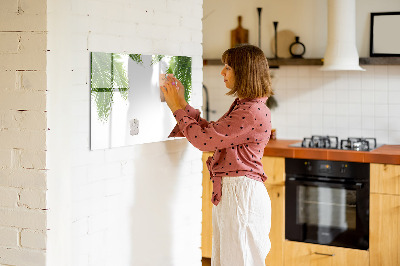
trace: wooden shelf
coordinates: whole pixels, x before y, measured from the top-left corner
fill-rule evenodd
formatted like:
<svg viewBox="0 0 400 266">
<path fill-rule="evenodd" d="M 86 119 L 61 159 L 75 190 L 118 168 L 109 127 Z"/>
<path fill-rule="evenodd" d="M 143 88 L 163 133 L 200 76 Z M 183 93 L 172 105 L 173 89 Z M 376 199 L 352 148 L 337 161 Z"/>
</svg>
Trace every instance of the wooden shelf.
<svg viewBox="0 0 400 266">
<path fill-rule="evenodd" d="M 276 68 L 280 66 L 309 65 L 323 65 L 323 58 L 279 58 L 277 59 L 273 58 L 269 58 L 268 60 L 270 68 Z M 359 59 L 360 65 L 400 65 L 400 57 L 368 57 Z M 217 65 L 222 65 L 221 59 L 203 59 L 203 66 L 210 65 L 208 66 Z"/>
<path fill-rule="evenodd" d="M 277 59 L 273 58 L 269 58 L 268 61 L 270 67 L 277 67 L 287 65 L 323 65 L 322 59 L 320 58 L 279 58 Z"/>
<path fill-rule="evenodd" d="M 272 58 L 268 58 L 268 62 L 270 67 L 278 67 L 282 65 L 322 65 L 322 59 L 320 58 L 277 58 L 279 59 Z M 222 65 L 222 63 L 220 59 L 204 59 L 203 61 L 203 65 Z"/>
<path fill-rule="evenodd" d="M 359 63 L 360 61 L 360 65 L 400 65 L 400 57 L 368 57 L 366 58 L 360 58 Z"/>
<path fill-rule="evenodd" d="M 203 59 L 203 66 L 210 65 L 208 66 L 223 65 L 220 59 Z"/>
</svg>

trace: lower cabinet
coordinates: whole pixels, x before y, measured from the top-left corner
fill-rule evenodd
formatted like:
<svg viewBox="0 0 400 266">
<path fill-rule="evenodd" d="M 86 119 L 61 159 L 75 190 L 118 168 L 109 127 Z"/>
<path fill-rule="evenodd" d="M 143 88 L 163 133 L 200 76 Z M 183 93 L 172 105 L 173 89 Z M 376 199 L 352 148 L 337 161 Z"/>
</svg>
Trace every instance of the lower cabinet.
<svg viewBox="0 0 400 266">
<path fill-rule="evenodd" d="M 399 188 L 400 166 L 371 164 L 370 225 L 370 247 L 369 251 L 297 242 L 285 240 L 285 190 L 284 157 L 270 157 L 264 156 L 262 162 L 268 178 L 265 184 L 271 199 L 272 211 L 271 231 L 269 236 L 272 244 L 271 249 L 266 259 L 266 266 L 338 266 L 400 266 L 400 201 Z M 212 252 L 212 205 L 211 201 L 212 185 L 205 162 L 212 153 L 207 152 L 203 154 L 203 167 L 202 242 L 202 257 L 211 258 Z"/>
<path fill-rule="evenodd" d="M 276 157 L 264 156 L 262 159 L 263 168 L 268 178 L 265 183 L 271 202 L 271 228 L 269 236 L 271 243 L 271 249 L 266 258 L 266 266 L 276 266 L 283 265 L 284 238 L 285 232 L 285 193 L 285 159 L 282 157 Z"/>
<path fill-rule="evenodd" d="M 400 265 L 400 165 L 382 164 L 370 164 L 370 175 L 371 182 L 370 207 L 370 266 L 396 266 Z"/>
<path fill-rule="evenodd" d="M 271 249 L 268 254 L 266 258 L 266 266 L 276 266 L 283 265 L 284 238 L 284 219 L 285 215 L 284 210 L 285 186 L 276 185 L 271 185 L 265 184 L 271 201 L 271 228 L 269 236 L 271 243 Z"/>
<path fill-rule="evenodd" d="M 400 265 L 400 195 L 376 194 L 371 194 L 370 203 L 370 266 L 395 266 Z"/>
<path fill-rule="evenodd" d="M 211 258 L 212 252 L 212 207 L 213 205 L 211 201 L 212 191 L 212 183 L 210 180 L 210 175 L 207 167 L 206 162 L 209 156 L 212 156 L 213 153 L 209 152 L 205 152 L 202 157 L 203 165 L 203 177 L 202 184 L 203 188 L 202 197 L 202 228 L 201 243 L 202 257 Z"/>
<path fill-rule="evenodd" d="M 286 240 L 284 244 L 284 265 L 287 266 L 354 266 L 365 266 L 369 265 L 369 252 L 367 251 L 352 249 L 328 246 L 311 244 L 298 242 L 288 241 Z"/>
</svg>

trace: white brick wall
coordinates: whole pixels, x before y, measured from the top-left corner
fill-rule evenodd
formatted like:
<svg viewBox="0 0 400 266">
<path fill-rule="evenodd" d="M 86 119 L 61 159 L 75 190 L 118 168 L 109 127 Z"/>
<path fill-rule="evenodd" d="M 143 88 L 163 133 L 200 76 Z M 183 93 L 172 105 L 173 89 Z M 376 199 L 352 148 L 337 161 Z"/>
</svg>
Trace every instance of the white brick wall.
<svg viewBox="0 0 400 266">
<path fill-rule="evenodd" d="M 45 265 L 45 252 L 41 250 L 37 250 L 22 248 L 23 249 L 6 248 L 0 247 L 0 256 L 2 259 L 2 264 L 7 266 L 12 265 Z"/>
<path fill-rule="evenodd" d="M 0 187 L 0 207 L 13 208 L 17 207 L 18 202 L 19 198 L 19 193 L 18 195 L 19 190 L 17 188 L 7 187 Z"/>
<path fill-rule="evenodd" d="M 201 153 L 189 146 L 184 139 L 96 152 L 89 152 L 89 51 L 159 53 L 193 56 L 193 84 L 192 105 L 201 106 L 202 59 L 201 32 L 202 0 L 184 1 L 163 0 L 155 1 L 65 1 L 37 2 L 5 0 L 0 5 L 0 79 L 0 187 L 0 265 L 196 265 L 200 265 L 201 177 Z"/>
<path fill-rule="evenodd" d="M 24 247 L 34 249 L 42 249 L 42 250 L 46 249 L 46 231 L 32 230 L 25 229 L 21 231 L 21 246 Z"/>
<path fill-rule="evenodd" d="M 19 230 L 16 228 L 8 228 L 0 227 L 0 247 L 12 247 L 17 248 L 19 244 Z"/>
<path fill-rule="evenodd" d="M 0 131 L 0 265 L 45 265 L 45 247 L 47 225 L 46 198 L 46 132 L 47 128 L 46 107 L 46 51 L 47 47 L 46 20 L 46 1 L 17 1 L 5 0 L 0 3 Z"/>
<path fill-rule="evenodd" d="M 104 150 L 89 151 L 90 132 L 89 51 L 181 55 L 193 56 L 193 84 L 192 105 L 201 107 L 202 59 L 202 0 L 104 0 L 100 1 L 78 0 L 48 2 L 48 62 L 47 75 L 48 97 L 47 107 L 48 115 L 47 153 L 48 183 L 48 219 L 47 264 L 60 266 L 81 265 L 201 265 L 201 255 L 201 153 L 189 145 L 186 140 L 177 140 Z"/>
</svg>

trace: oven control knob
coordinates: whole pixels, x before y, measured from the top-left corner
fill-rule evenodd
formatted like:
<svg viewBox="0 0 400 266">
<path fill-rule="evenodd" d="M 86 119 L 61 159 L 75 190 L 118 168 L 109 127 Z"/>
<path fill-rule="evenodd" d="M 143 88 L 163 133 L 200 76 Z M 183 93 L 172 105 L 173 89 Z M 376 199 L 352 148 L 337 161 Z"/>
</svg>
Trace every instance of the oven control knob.
<svg viewBox="0 0 400 266">
<path fill-rule="evenodd" d="M 347 164 L 342 164 L 340 171 L 341 174 L 344 174 L 345 173 L 347 168 Z"/>
<path fill-rule="evenodd" d="M 305 162 L 305 167 L 307 171 L 311 171 L 312 169 L 311 162 Z"/>
</svg>

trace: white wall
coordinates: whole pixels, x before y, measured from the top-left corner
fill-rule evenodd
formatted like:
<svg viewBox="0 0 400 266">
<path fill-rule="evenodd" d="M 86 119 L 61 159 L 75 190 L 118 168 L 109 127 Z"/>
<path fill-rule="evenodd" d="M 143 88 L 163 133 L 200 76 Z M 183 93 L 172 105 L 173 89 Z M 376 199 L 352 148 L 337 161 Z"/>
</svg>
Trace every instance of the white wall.
<svg viewBox="0 0 400 266">
<path fill-rule="evenodd" d="M 300 41 L 304 43 L 306 47 L 306 53 L 304 56 L 308 58 L 320 58 L 324 56 L 327 38 L 327 0 L 283 0 L 279 1 L 267 0 L 241 1 L 242 0 L 204 0 L 204 7 L 203 30 L 204 58 L 220 58 L 222 53 L 230 46 L 230 31 L 236 28 L 238 24 L 237 17 L 242 15 L 242 26 L 249 30 L 249 44 L 258 45 L 258 7 L 262 7 L 261 18 L 261 47 L 267 57 L 274 56 L 273 50 L 274 42 L 274 30 L 273 21 L 279 21 L 277 31 L 289 31 L 300 37 Z M 356 0 L 356 39 L 357 47 L 360 57 L 369 57 L 370 12 L 377 12 L 400 11 L 400 2 L 397 0 L 384 0 L 380 1 L 370 0 Z M 285 42 L 286 38 L 279 41 Z M 285 37 L 290 34 L 284 34 Z M 280 48 L 277 49 L 279 54 Z"/>
<path fill-rule="evenodd" d="M 337 136 L 341 139 L 349 137 L 376 137 L 378 142 L 382 144 L 400 144 L 400 66 L 373 66 L 367 65 L 365 72 L 342 71 L 338 72 L 320 72 L 317 67 L 282 67 L 275 71 L 275 80 L 276 98 L 280 106 L 271 113 L 273 126 L 277 131 L 278 138 L 300 139 L 307 136 L 316 135 L 330 135 Z"/>
<path fill-rule="evenodd" d="M 201 153 L 188 144 L 185 139 L 96 151 L 89 151 L 90 122 L 89 51 L 104 52 L 187 55 L 193 57 L 193 85 L 192 106 L 201 107 L 202 61 L 202 0 L 97 0 L 56 0 L 48 2 L 48 80 L 48 151 L 48 192 L 49 224 L 47 265 L 201 265 L 201 186 L 202 174 Z"/>
<path fill-rule="evenodd" d="M 367 65 L 364 72 L 341 71 L 337 72 L 321 72 L 318 66 L 282 66 L 278 69 L 272 69 L 274 91 L 279 107 L 272 111 L 272 124 L 277 130 L 277 137 L 283 139 L 300 139 L 314 135 L 336 135 L 340 138 L 355 137 L 376 137 L 380 144 L 400 144 L 400 66 L 389 66 Z M 250 43 L 257 45 L 258 21 L 257 6 L 263 7 L 263 28 L 271 28 L 262 33 L 262 48 L 267 56 L 272 56 L 272 51 L 267 44 L 273 36 L 272 21 L 279 20 L 278 30 L 290 29 L 300 36 L 307 48 L 306 57 L 323 57 L 326 45 L 326 23 L 327 1 L 282 1 L 278 3 L 270 1 L 252 2 L 250 9 L 248 2 L 235 1 L 230 3 L 233 7 L 230 12 L 225 1 L 213 1 L 205 0 L 204 5 L 203 29 L 204 33 L 204 58 L 219 58 L 223 51 L 230 47 L 229 31 L 236 27 L 236 16 L 243 15 L 243 27 L 250 29 Z M 400 1 L 387 0 L 378 2 L 372 0 L 364 1 L 356 0 L 357 47 L 361 57 L 369 57 L 369 12 L 400 11 Z M 204 66 L 204 83 L 208 88 L 210 95 L 210 109 L 217 112 L 210 115 L 210 120 L 216 120 L 224 113 L 232 102 L 232 98 L 225 96 L 226 90 L 220 73 L 222 66 Z"/>
<path fill-rule="evenodd" d="M 238 24 L 237 17 L 242 15 L 242 27 L 249 30 L 249 44 L 258 45 L 258 7 L 262 7 L 261 18 L 261 48 L 268 58 L 273 55 L 272 51 L 274 35 L 274 30 L 273 21 L 279 21 L 277 30 L 282 31 L 289 30 L 300 36 L 300 40 L 306 45 L 308 57 L 317 57 L 324 48 L 325 42 L 327 37 L 324 31 L 327 25 L 326 17 L 327 15 L 327 1 L 315 0 L 304 0 L 300 1 L 292 0 L 283 0 L 279 1 L 267 0 L 244 1 L 236 0 L 221 0 L 217 1 L 209 0 L 204 0 L 204 8 L 203 29 L 204 39 L 204 58 L 220 58 L 222 53 L 230 46 L 230 31 L 236 28 Z"/>
<path fill-rule="evenodd" d="M 34 6 L 28 1 L 0 1 L 0 265 L 44 265 L 46 258 L 46 222 L 47 218 L 46 203 L 46 129 L 46 36 L 46 1 L 36 1 Z"/>
</svg>

